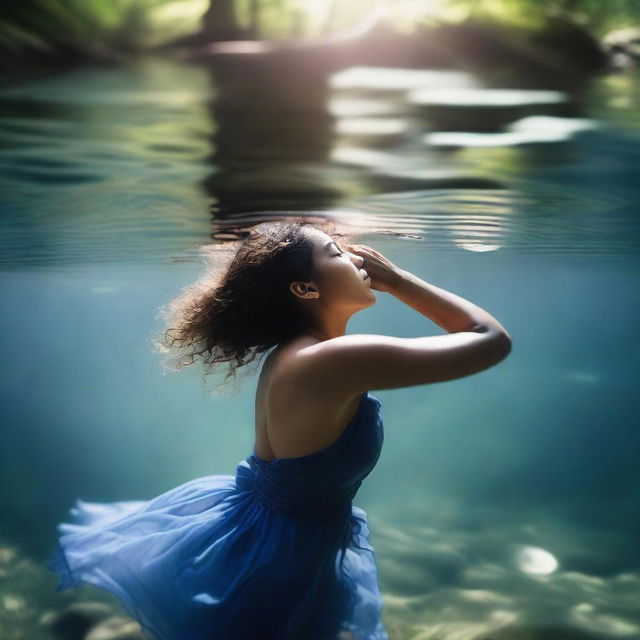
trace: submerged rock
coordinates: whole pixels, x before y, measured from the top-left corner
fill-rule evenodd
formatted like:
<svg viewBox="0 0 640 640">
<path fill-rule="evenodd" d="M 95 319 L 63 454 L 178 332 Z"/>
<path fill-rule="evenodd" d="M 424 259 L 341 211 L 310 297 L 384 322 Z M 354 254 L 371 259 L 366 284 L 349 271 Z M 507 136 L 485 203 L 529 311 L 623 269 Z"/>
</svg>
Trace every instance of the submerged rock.
<svg viewBox="0 0 640 640">
<path fill-rule="evenodd" d="M 523 623 L 506 626 L 498 630 L 473 638 L 472 640 L 608 640 L 612 637 L 596 634 L 565 624 L 558 623 L 556 624 L 551 623 L 545 624 Z"/>
<path fill-rule="evenodd" d="M 628 67 L 640 64 L 640 27 L 631 27 L 613 31 L 605 35 L 603 39 L 603 47 L 610 57 L 611 63 L 616 67 Z"/>
<path fill-rule="evenodd" d="M 87 633 L 83 640 L 146 640 L 139 626 L 133 619 L 120 616 L 113 616 L 101 622 L 96 626 L 92 628 L 88 634 Z"/>
<path fill-rule="evenodd" d="M 68 605 L 60 611 L 46 612 L 41 619 L 41 625 L 51 633 L 57 640 L 84 640 L 86 633 L 102 620 L 112 615 L 113 611 L 109 605 L 97 602 L 77 602 Z"/>
</svg>

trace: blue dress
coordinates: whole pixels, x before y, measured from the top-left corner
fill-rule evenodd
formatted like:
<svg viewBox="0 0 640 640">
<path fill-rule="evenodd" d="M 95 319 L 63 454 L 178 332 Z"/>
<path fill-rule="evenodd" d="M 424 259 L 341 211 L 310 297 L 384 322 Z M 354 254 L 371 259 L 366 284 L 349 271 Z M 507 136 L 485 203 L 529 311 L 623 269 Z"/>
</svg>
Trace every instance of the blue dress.
<svg viewBox="0 0 640 640">
<path fill-rule="evenodd" d="M 366 512 L 351 503 L 363 479 L 374 469 L 384 440 L 380 400 L 364 391 L 352 421 L 332 444 L 310 455 L 265 461 L 253 453 L 237 465 L 235 475 L 212 475 L 193 479 L 148 501 L 93 503 L 78 500 L 71 512 L 74 523 L 59 523 L 59 540 L 46 566 L 60 576 L 57 592 L 86 581 L 115 594 L 140 625 L 145 635 L 152 640 L 275 640 L 389 640 L 381 621 L 382 601 Z"/>
</svg>

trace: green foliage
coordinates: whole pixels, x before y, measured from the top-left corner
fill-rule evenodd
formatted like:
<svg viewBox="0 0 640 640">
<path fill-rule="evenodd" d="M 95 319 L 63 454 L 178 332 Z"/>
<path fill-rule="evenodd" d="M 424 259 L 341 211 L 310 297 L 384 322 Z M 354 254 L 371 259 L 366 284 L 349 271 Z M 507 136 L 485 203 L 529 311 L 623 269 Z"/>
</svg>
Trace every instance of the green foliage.
<svg viewBox="0 0 640 640">
<path fill-rule="evenodd" d="M 640 20 L 640 3 L 636 0 L 447 0 L 447 6 L 460 10 L 465 17 L 477 19 L 488 19 L 520 27 L 537 28 L 543 26 L 547 17 L 560 15 L 582 24 L 595 35 L 599 36 L 615 28 L 637 24 Z"/>
<path fill-rule="evenodd" d="M 5 59 L 45 51 L 51 56 L 88 55 L 104 55 L 110 50 L 134 50 L 143 47 L 148 36 L 149 27 L 146 17 L 151 9 L 164 0 L 22 0 L 4 6 L 0 19 L 0 51 Z"/>
<path fill-rule="evenodd" d="M 10 66 L 12 59 L 31 54 L 50 57 L 87 56 L 102 56 L 121 51 L 134 51 L 199 29 L 201 18 L 211 3 L 214 21 L 217 0 L 20 0 L 4 4 L 0 18 L 0 59 Z M 486 20 L 508 26 L 535 30 L 544 26 L 548 16 L 560 15 L 582 24 L 598 37 L 611 29 L 640 23 L 640 0 L 444 0 L 439 17 L 444 20 L 473 19 L 477 21 Z M 226 9 L 235 13 L 239 26 L 248 37 L 267 38 L 300 37 L 353 26 L 375 7 L 374 0 L 331 0 L 308 2 L 304 0 L 226 0 Z M 394 24 L 406 22 L 425 23 L 426 18 L 415 13 L 416 4 L 406 0 L 384 0 L 378 5 L 385 9 Z"/>
</svg>

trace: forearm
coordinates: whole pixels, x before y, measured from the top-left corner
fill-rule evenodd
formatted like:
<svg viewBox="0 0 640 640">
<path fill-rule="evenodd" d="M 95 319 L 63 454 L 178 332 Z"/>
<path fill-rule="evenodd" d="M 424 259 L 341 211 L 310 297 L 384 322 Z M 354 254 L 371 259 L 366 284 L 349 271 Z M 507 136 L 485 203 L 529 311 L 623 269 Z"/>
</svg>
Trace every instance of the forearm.
<svg viewBox="0 0 640 640">
<path fill-rule="evenodd" d="M 405 270 L 400 269 L 395 283 L 390 292 L 401 301 L 428 318 L 450 333 L 466 331 L 493 331 L 504 334 L 510 338 L 505 328 L 491 315 L 483 309 L 462 297 L 428 283 L 417 276 Z"/>
</svg>

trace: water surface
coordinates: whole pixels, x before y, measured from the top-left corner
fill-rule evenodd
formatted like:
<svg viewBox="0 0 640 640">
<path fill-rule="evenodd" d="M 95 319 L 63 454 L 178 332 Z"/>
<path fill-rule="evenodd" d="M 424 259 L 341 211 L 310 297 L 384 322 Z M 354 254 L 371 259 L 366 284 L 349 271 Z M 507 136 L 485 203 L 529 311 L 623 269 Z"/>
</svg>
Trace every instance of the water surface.
<svg viewBox="0 0 640 640">
<path fill-rule="evenodd" d="M 368 511 L 385 602 L 384 620 L 392 639 L 551 638 L 632 638 L 640 636 L 640 546 L 637 396 L 639 276 L 638 173 L 640 161 L 637 76 L 626 74 L 597 77 L 579 96 L 565 91 L 556 96 L 498 94 L 475 101 L 479 88 L 523 89 L 455 71 L 353 69 L 334 76 L 299 108 L 287 112 L 233 102 L 234 91 L 203 67 L 151 59 L 120 68 L 83 68 L 0 89 L 2 220 L 0 246 L 3 423 L 1 436 L 0 620 L 8 637 L 37 637 L 40 612 L 76 598 L 100 598 L 90 587 L 78 594 L 53 594 L 54 578 L 40 568 L 55 539 L 55 527 L 75 500 L 104 501 L 149 498 L 201 474 L 230 473 L 252 451 L 255 377 L 248 377 L 237 396 L 213 397 L 195 373 L 164 375 L 150 341 L 161 325 L 157 309 L 201 274 L 200 247 L 234 237 L 257 221 L 303 212 L 329 216 L 402 267 L 489 310 L 513 335 L 510 357 L 491 370 L 459 380 L 404 389 L 372 390 L 382 403 L 386 440 L 380 460 L 353 502 Z M 442 334 L 441 328 L 387 294 L 377 292 L 377 304 L 352 318 L 347 331 L 412 336 Z"/>
</svg>

